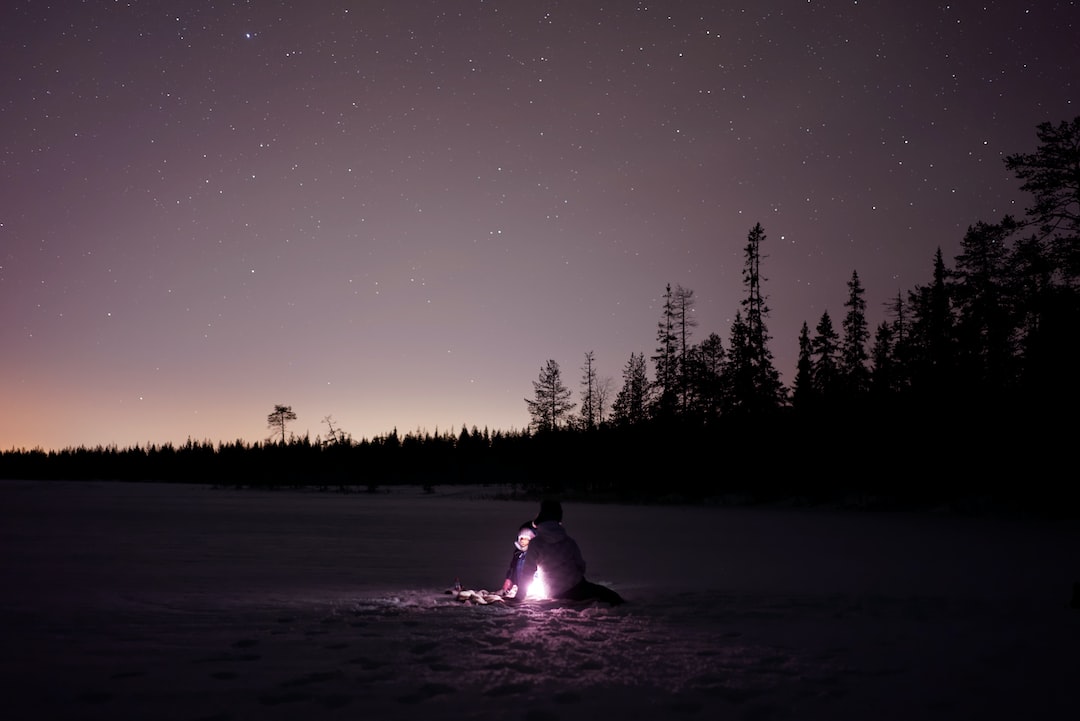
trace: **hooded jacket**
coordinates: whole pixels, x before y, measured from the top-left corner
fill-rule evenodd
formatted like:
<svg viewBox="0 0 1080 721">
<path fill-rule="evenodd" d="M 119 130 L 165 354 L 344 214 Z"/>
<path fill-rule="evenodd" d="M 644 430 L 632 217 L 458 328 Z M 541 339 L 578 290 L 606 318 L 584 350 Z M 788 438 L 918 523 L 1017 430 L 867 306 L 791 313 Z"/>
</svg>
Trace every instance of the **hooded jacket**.
<svg viewBox="0 0 1080 721">
<path fill-rule="evenodd" d="M 505 578 L 510 581 L 512 585 L 519 585 L 524 558 L 526 554 L 526 550 L 522 548 L 518 542 L 515 542 L 515 548 Z"/>
<path fill-rule="evenodd" d="M 521 573 L 524 562 L 524 557 L 527 551 L 520 543 L 521 536 L 526 532 L 530 541 L 535 535 L 535 530 L 532 521 L 527 521 L 520 526 L 514 544 L 514 549 L 508 569 L 505 578 L 510 581 L 511 587 L 520 584 Z"/>
<path fill-rule="evenodd" d="M 536 526 L 536 535 L 531 541 L 525 557 L 520 580 L 524 582 L 524 594 L 518 594 L 523 598 L 528 597 L 528 587 L 531 583 L 537 567 L 541 569 L 551 597 L 560 598 L 584 580 L 586 564 L 578 545 L 566 532 L 562 524 L 556 521 L 544 521 Z"/>
</svg>

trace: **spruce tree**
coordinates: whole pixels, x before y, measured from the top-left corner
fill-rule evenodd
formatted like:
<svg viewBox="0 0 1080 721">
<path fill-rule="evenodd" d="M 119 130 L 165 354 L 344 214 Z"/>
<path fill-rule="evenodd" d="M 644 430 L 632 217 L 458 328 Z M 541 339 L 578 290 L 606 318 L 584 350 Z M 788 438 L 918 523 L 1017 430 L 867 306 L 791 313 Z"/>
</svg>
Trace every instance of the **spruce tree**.
<svg viewBox="0 0 1080 721">
<path fill-rule="evenodd" d="M 893 326 L 883 320 L 876 329 L 871 356 L 870 385 L 870 394 L 880 405 L 890 402 L 897 394 L 899 389 L 894 351 L 894 346 Z"/>
<path fill-rule="evenodd" d="M 828 312 L 824 311 L 817 325 L 815 334 L 811 340 L 811 351 L 813 370 L 813 382 L 814 396 L 822 401 L 827 406 L 836 406 L 841 382 L 839 336 L 835 330 Z"/>
<path fill-rule="evenodd" d="M 632 353 L 624 368 L 623 373 L 623 384 L 615 399 L 612 410 L 613 421 L 616 425 L 625 426 L 637 425 L 647 420 L 650 397 L 650 386 L 647 376 L 647 371 L 643 352 L 638 354 Z"/>
<path fill-rule="evenodd" d="M 863 296 L 865 291 L 861 285 L 857 272 L 853 271 L 848 287 L 849 295 L 845 305 L 847 309 L 842 325 L 843 334 L 840 359 L 842 384 L 847 400 L 859 399 L 867 393 L 869 388 L 869 377 L 867 344 L 869 337 L 868 323 L 866 317 L 866 302 Z"/>
<path fill-rule="evenodd" d="M 563 383 L 560 368 L 556 360 L 548 360 L 540 371 L 538 380 L 533 382 L 534 392 L 534 399 L 525 399 L 532 419 L 532 425 L 538 431 L 554 431 L 562 424 L 576 405 L 570 401 L 572 393 Z"/>
<path fill-rule="evenodd" d="M 694 292 L 677 284 L 674 294 L 673 304 L 676 338 L 677 367 L 676 378 L 679 412 L 684 415 L 688 413 L 691 402 L 691 384 L 689 363 L 692 330 L 698 323 L 694 313 Z"/>
<path fill-rule="evenodd" d="M 761 246 L 766 237 L 762 225 L 758 223 L 750 230 L 744 253 L 743 281 L 747 295 L 740 303 L 745 315 L 745 347 L 741 349 L 737 362 L 746 364 L 745 368 L 739 370 L 739 374 L 747 373 L 748 386 L 737 392 L 748 393 L 739 403 L 753 412 L 774 410 L 786 401 L 786 391 L 781 384 L 778 371 L 774 367 L 772 354 L 768 344 L 770 340 L 766 321 L 770 311 L 766 303 L 767 298 L 762 289 L 765 280 L 760 269 L 762 259 Z"/>
<path fill-rule="evenodd" d="M 950 289 L 956 310 L 956 329 L 960 366 L 958 376 L 966 385 L 971 400 L 990 394 L 999 395 L 1011 388 L 1015 381 L 1016 350 L 1014 340 L 1016 336 L 1014 286 L 1005 240 L 1015 231 L 1016 223 L 1007 215 L 1000 224 L 977 223 L 969 227 L 963 239 L 950 285 Z"/>
<path fill-rule="evenodd" d="M 686 362 L 688 379 L 688 414 L 707 424 L 714 422 L 719 418 L 722 412 L 724 391 L 723 372 L 726 355 L 721 338 L 717 333 L 711 333 L 699 345 L 692 347 L 688 353 Z"/>
<path fill-rule="evenodd" d="M 815 398 L 815 392 L 813 380 L 813 368 L 812 345 L 807 323 L 804 321 L 801 327 L 798 342 L 799 350 L 795 377 L 792 386 L 792 406 L 798 409 L 808 409 L 814 406 Z"/>
<path fill-rule="evenodd" d="M 908 294 L 912 317 L 909 349 L 911 354 L 907 361 L 910 365 L 912 392 L 924 401 L 930 402 L 938 406 L 952 406 L 954 399 L 956 356 L 955 322 L 947 279 L 948 275 L 940 247 L 934 257 L 932 284 L 928 286 L 918 286 Z"/>
</svg>

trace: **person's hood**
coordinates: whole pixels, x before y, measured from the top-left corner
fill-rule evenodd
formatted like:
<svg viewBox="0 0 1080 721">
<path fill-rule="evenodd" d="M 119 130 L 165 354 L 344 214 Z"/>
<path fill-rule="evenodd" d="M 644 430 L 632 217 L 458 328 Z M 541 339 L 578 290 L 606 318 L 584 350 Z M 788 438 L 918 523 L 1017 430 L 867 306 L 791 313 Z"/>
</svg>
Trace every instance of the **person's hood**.
<svg viewBox="0 0 1080 721">
<path fill-rule="evenodd" d="M 537 525 L 536 530 L 537 538 L 549 543 L 556 543 L 561 542 L 569 538 L 564 527 L 561 523 L 554 521 L 546 521 Z"/>
<path fill-rule="evenodd" d="M 522 537 L 526 537 L 531 540 L 536 537 L 536 529 L 531 521 L 525 523 L 520 526 L 514 543 L 515 547 L 518 551 L 525 552 L 527 549 L 521 545 L 520 540 Z"/>
</svg>

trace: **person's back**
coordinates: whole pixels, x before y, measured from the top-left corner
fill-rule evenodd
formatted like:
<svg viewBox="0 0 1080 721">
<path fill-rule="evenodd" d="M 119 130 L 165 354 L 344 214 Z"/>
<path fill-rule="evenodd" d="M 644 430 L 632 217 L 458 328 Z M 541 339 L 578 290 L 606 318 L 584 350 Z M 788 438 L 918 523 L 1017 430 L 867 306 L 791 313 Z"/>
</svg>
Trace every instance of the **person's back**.
<svg viewBox="0 0 1080 721">
<path fill-rule="evenodd" d="M 604 586 L 590 582 L 585 578 L 586 564 L 577 542 L 567 534 L 562 524 L 562 507 L 558 501 L 545 500 L 535 521 L 536 535 L 530 543 L 522 570 L 522 578 L 525 584 L 519 598 L 526 598 L 535 573 L 539 567 L 550 598 L 581 601 L 600 600 L 616 606 L 625 602 L 619 594 Z"/>
<path fill-rule="evenodd" d="M 530 585 L 536 568 L 540 568 L 549 595 L 554 598 L 559 598 L 584 579 L 585 563 L 578 544 L 566 532 L 564 528 L 558 521 L 546 520 L 536 524 L 536 535 L 530 543 L 529 552 L 526 557 L 522 575 Z"/>
</svg>

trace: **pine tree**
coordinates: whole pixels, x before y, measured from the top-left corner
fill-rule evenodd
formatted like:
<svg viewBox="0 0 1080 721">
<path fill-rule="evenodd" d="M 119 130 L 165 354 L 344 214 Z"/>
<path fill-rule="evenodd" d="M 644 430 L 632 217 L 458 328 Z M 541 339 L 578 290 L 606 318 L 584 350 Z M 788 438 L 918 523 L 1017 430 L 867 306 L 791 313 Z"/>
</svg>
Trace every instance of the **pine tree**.
<svg viewBox="0 0 1080 721">
<path fill-rule="evenodd" d="M 814 388 L 812 346 L 807 323 L 804 321 L 801 327 L 798 340 L 799 350 L 795 377 L 792 387 L 792 405 L 797 408 L 809 408 L 814 405 L 816 393 Z"/>
<path fill-rule="evenodd" d="M 888 333 L 890 341 L 891 357 L 891 382 L 890 386 L 895 394 L 902 395 L 910 391 L 912 371 L 912 360 L 914 352 L 910 326 L 909 313 L 905 305 L 902 292 L 898 291 L 895 300 L 887 304 L 887 315 L 891 320 Z"/>
<path fill-rule="evenodd" d="M 762 286 L 765 280 L 760 271 L 762 256 L 760 247 L 766 236 L 761 224 L 757 223 L 750 231 L 745 249 L 745 263 L 742 277 L 748 295 L 739 303 L 745 312 L 744 329 L 738 329 L 740 333 L 745 332 L 745 345 L 738 348 L 738 352 L 734 353 L 736 328 L 733 324 L 731 345 L 735 357 L 728 358 L 736 364 L 735 373 L 739 387 L 732 387 L 734 393 L 748 394 L 737 400 L 736 404 L 752 412 L 769 411 L 777 408 L 786 401 L 786 391 L 781 384 L 779 374 L 773 364 L 773 357 L 768 345 L 771 339 L 768 333 L 766 322 L 769 312 Z"/>
<path fill-rule="evenodd" d="M 689 363 L 692 330 L 699 323 L 694 315 L 694 292 L 677 284 L 674 292 L 673 305 L 675 317 L 676 345 L 677 363 L 676 380 L 679 408 L 680 413 L 684 415 L 688 413 L 691 402 L 691 384 Z"/>
<path fill-rule="evenodd" d="M 279 429 L 281 436 L 281 443 L 284 444 L 286 439 L 286 424 L 297 419 L 297 414 L 293 411 L 291 406 L 287 406 L 278 404 L 274 406 L 274 410 L 268 415 L 267 419 L 268 427 L 272 429 L 276 429 L 275 436 Z"/>
<path fill-rule="evenodd" d="M 1012 270 L 1016 305 L 1014 309 L 1018 333 L 1018 345 L 1019 381 L 1025 392 L 1033 399 L 1053 399 L 1054 404 L 1060 401 L 1064 389 L 1058 379 L 1069 376 L 1077 354 L 1076 347 L 1077 307 L 1076 294 L 1055 285 L 1053 263 L 1044 244 L 1034 237 L 1018 239 L 1010 254 L 1008 265 Z"/>
<path fill-rule="evenodd" d="M 877 327 L 871 354 L 870 395 L 882 403 L 890 400 L 898 394 L 899 388 L 894 350 L 893 326 L 883 320 Z"/>
<path fill-rule="evenodd" d="M 623 371 L 623 384 L 615 399 L 612 410 L 613 422 L 617 425 L 627 426 L 639 424 L 647 420 L 651 389 L 647 376 L 644 354 L 632 353 Z"/>
<path fill-rule="evenodd" d="M 540 371 L 538 380 L 533 382 L 534 400 L 525 399 L 529 412 L 533 419 L 532 424 L 536 431 L 552 431 L 558 429 L 576 405 L 569 400 L 573 393 L 562 383 L 560 367 L 555 360 L 548 360 Z"/>
<path fill-rule="evenodd" d="M 723 373 L 726 356 L 721 337 L 715 333 L 710 333 L 708 337 L 700 344 L 691 348 L 688 354 L 686 363 L 688 378 L 688 401 L 689 415 L 699 418 L 704 423 L 715 422 L 722 414 L 724 392 Z"/>
<path fill-rule="evenodd" d="M 845 304 L 847 310 L 842 326 L 843 334 L 840 358 L 841 365 L 840 372 L 845 395 L 850 400 L 861 398 L 868 392 L 869 386 L 868 352 L 866 347 L 869 337 L 868 323 L 866 317 L 866 302 L 863 296 L 865 291 L 861 285 L 857 272 L 853 272 L 848 284 L 849 297 Z"/>
<path fill-rule="evenodd" d="M 676 315 L 675 294 L 670 284 L 667 284 L 663 298 L 662 313 L 657 329 L 657 348 L 652 358 L 655 370 L 653 415 L 659 418 L 669 418 L 673 416 L 678 405 L 678 380 L 679 370 L 678 337 L 676 330 Z"/>
<path fill-rule="evenodd" d="M 1032 194 L 1036 203 L 1025 212 L 1030 222 L 1038 227 L 1037 242 L 1049 244 L 1049 255 L 1055 268 L 1054 281 L 1075 290 L 1080 279 L 1080 115 L 1070 122 L 1064 121 L 1055 126 L 1049 122 L 1040 123 L 1035 130 L 1040 144 L 1035 153 L 1009 155 L 1005 160 L 1006 168 L 1022 181 L 1021 190 Z"/>
<path fill-rule="evenodd" d="M 811 352 L 813 367 L 813 381 L 814 395 L 829 406 L 835 405 L 841 380 L 839 353 L 839 336 L 835 330 L 828 312 L 824 311 L 817 325 L 815 334 L 811 341 Z"/>
<path fill-rule="evenodd" d="M 960 360 L 959 378 L 968 386 L 969 397 L 1000 393 L 1013 386 L 1016 379 L 1016 329 L 1013 276 L 1007 263 L 1009 257 L 1004 241 L 1015 231 L 1016 223 L 1007 215 L 1000 224 L 977 223 L 969 227 L 963 239 L 950 286 L 957 314 L 956 330 Z"/>
<path fill-rule="evenodd" d="M 601 402 L 600 390 L 595 366 L 594 351 L 588 351 L 585 355 L 585 363 L 581 369 L 583 374 L 581 380 L 582 391 L 580 416 L 583 427 L 587 430 L 592 430 L 600 424 Z"/>
<path fill-rule="evenodd" d="M 1025 227 L 1035 228 L 1030 236 L 1017 242 L 1010 264 L 1019 291 L 1017 312 L 1020 325 L 1020 377 L 1027 402 L 1057 407 L 1071 407 L 1079 397 L 1077 384 L 1061 380 L 1073 376 L 1080 345 L 1077 333 L 1080 323 L 1080 115 L 1072 120 L 1054 125 L 1046 121 L 1035 128 L 1039 145 L 1034 153 L 1009 155 L 1004 162 L 1022 183 L 1021 189 L 1032 194 L 1035 203 L 1026 210 Z"/>
<path fill-rule="evenodd" d="M 726 392 L 723 398 L 723 414 L 744 414 L 752 411 L 756 392 L 753 357 L 750 347 L 748 327 L 744 320 L 740 309 L 736 314 L 731 326 L 727 356 L 724 364 L 723 383 Z"/>
<path fill-rule="evenodd" d="M 930 286 L 918 286 L 909 292 L 909 304 L 912 315 L 910 343 L 907 347 L 911 353 L 908 360 L 911 376 L 912 391 L 925 400 L 931 400 L 937 404 L 951 405 L 955 379 L 956 355 L 955 322 L 947 279 L 948 273 L 939 247 L 934 255 L 933 280 Z"/>
</svg>

